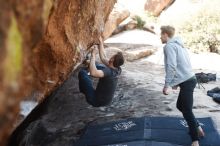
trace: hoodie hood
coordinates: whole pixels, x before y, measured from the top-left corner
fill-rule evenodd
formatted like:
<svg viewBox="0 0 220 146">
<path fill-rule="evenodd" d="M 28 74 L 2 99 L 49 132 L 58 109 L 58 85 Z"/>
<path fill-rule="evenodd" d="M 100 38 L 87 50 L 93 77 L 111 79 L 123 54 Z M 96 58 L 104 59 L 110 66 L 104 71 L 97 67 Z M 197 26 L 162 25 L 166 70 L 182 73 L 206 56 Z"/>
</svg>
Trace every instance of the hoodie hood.
<svg viewBox="0 0 220 146">
<path fill-rule="evenodd" d="M 167 43 L 167 44 L 174 43 L 175 43 L 183 47 L 184 47 L 184 45 L 180 37 L 174 37 L 170 39 Z"/>
</svg>

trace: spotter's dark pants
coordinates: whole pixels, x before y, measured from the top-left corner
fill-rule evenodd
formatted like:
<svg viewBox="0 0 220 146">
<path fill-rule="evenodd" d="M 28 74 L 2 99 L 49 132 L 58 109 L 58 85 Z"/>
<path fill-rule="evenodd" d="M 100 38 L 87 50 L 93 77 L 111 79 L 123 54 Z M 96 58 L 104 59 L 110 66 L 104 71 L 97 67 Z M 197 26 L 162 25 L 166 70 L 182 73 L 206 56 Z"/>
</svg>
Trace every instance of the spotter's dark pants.
<svg viewBox="0 0 220 146">
<path fill-rule="evenodd" d="M 189 130 L 192 141 L 195 141 L 199 139 L 198 134 L 198 127 L 199 125 L 194 115 L 192 110 L 193 106 L 193 95 L 194 89 L 196 86 L 197 82 L 196 78 L 192 78 L 184 82 L 179 85 L 180 86 L 180 90 L 177 102 L 177 108 L 182 112 L 183 116 L 187 123 L 189 127 Z"/>
</svg>

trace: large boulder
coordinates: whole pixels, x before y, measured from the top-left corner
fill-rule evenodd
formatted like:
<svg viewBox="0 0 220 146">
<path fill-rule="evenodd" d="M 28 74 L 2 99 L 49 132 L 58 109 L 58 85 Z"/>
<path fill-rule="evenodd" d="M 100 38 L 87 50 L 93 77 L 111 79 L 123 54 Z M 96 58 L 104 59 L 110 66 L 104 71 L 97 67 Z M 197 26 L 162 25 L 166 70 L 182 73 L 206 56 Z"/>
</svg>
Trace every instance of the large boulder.
<svg viewBox="0 0 220 146">
<path fill-rule="evenodd" d="M 163 10 L 169 7 L 175 0 L 147 0 L 144 7 L 145 7 L 145 10 L 149 12 L 154 16 L 159 16 Z"/>
<path fill-rule="evenodd" d="M 75 68 L 81 63 L 89 47 L 94 43 L 96 43 L 104 29 L 106 21 L 115 4 L 116 0 L 64 0 L 57 0 L 53 1 L 49 0 L 26 0 L 14 1 L 16 0 L 6 1 L 0 0 L 0 18 L 1 22 L 0 29 L 0 38 L 1 52 L 0 56 L 4 56 L 3 54 L 9 45 L 15 43 L 8 40 L 8 27 L 12 25 L 15 26 L 17 35 L 15 39 L 21 41 L 20 46 L 22 55 L 21 64 L 19 67 L 19 72 L 15 72 L 16 76 L 13 81 L 9 83 L 8 81 L 2 82 L 1 79 L 5 79 L 6 72 L 4 67 L 0 66 L 0 106 L 0 120 L 1 118 L 0 145 L 3 146 L 6 144 L 8 136 L 13 128 L 15 122 L 19 111 L 19 104 L 21 100 L 30 96 L 41 100 L 45 100 L 46 95 L 50 94 L 55 88 L 64 82 Z M 7 61 L 3 58 L 7 58 L 7 52 L 5 57 L 1 57 L 1 63 Z"/>
<path fill-rule="evenodd" d="M 112 12 L 111 12 L 109 17 L 108 18 L 107 22 L 106 22 L 104 30 L 103 35 L 104 40 L 111 36 L 114 31 L 119 25 L 122 22 L 127 18 L 130 16 L 130 12 L 129 11 L 118 4 L 116 4 Z"/>
<path fill-rule="evenodd" d="M 17 118 L 17 114 L 19 111 L 19 103 L 26 95 L 26 93 L 31 92 L 29 87 L 33 87 L 30 81 L 28 85 L 25 79 L 31 78 L 33 73 L 31 67 L 32 67 L 31 60 L 31 53 L 32 49 L 41 38 L 43 33 L 42 16 L 43 4 L 43 0 L 36 1 L 34 0 L 28 0 L 13 1 L 15 0 L 8 1 L 0 0 L 0 59 L 0 110 L 0 117 L 1 121 L 0 128 L 0 145 L 3 146 L 6 144 L 9 135 L 15 126 Z M 33 79 L 37 80 L 36 78 Z"/>
<path fill-rule="evenodd" d="M 55 87 L 61 84 L 65 80 L 69 73 L 77 67 L 81 63 L 88 48 L 94 43 L 96 43 L 104 28 L 105 23 L 113 7 L 115 0 L 107 1 L 90 0 L 82 1 L 75 0 L 73 1 L 68 0 L 66 1 L 61 1 L 57 0 L 55 3 L 50 16 L 46 30 L 45 34 L 40 42 L 34 49 L 33 60 L 37 78 L 37 86 L 39 91 L 43 91 L 43 95 L 45 95 Z"/>
</svg>

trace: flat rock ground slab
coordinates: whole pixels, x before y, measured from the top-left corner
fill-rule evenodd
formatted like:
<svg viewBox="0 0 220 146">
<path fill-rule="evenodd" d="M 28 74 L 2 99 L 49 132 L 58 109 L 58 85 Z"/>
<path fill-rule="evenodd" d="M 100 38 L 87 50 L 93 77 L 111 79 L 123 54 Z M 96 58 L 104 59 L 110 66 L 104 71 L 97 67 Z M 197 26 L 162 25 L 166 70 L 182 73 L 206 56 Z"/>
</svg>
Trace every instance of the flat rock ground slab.
<svg viewBox="0 0 220 146">
<path fill-rule="evenodd" d="M 23 137 L 20 143 L 28 145 L 42 145 L 55 146 L 66 145 L 64 146 L 72 145 L 79 137 L 85 127 L 89 124 L 96 124 L 118 120 L 132 117 L 153 116 L 181 116 L 181 113 L 175 108 L 175 104 L 177 96 L 177 93 L 171 92 L 169 96 L 162 95 L 161 91 L 163 87 L 164 79 L 164 71 L 162 66 L 160 66 L 146 62 L 141 61 L 137 61 L 132 63 L 127 62 L 124 66 L 122 74 L 119 79 L 118 87 L 116 91 L 115 96 L 111 105 L 105 107 L 95 108 L 87 104 L 87 103 L 83 94 L 79 93 L 78 84 L 77 73 L 73 74 L 68 80 L 51 95 L 46 108 L 40 117 L 39 117 L 28 126 L 22 133 Z M 202 117 L 205 116 L 211 116 L 220 119 L 219 112 L 210 112 L 211 109 L 220 109 L 220 106 L 212 101 L 201 89 L 196 89 L 195 96 L 197 98 L 195 101 L 195 110 L 198 115 Z M 211 83 L 211 86 L 214 86 L 218 83 Z"/>
<path fill-rule="evenodd" d="M 104 42 L 108 44 L 112 44 L 116 43 L 130 44 L 142 44 L 156 46 L 161 46 L 161 42 L 159 37 L 156 35 L 149 32 L 137 29 L 133 29 L 135 30 L 131 30 L 125 31 L 121 33 L 115 35 L 109 38 Z"/>
</svg>

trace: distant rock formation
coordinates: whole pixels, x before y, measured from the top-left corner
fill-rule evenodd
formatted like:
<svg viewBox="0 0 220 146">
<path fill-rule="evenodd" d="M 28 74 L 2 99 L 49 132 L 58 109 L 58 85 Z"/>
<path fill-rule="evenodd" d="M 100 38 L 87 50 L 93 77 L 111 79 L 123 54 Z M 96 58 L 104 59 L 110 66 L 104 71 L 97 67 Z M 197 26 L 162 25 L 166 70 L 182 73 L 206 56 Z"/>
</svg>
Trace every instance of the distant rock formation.
<svg viewBox="0 0 220 146">
<path fill-rule="evenodd" d="M 130 16 L 130 12 L 129 11 L 118 4 L 116 3 L 115 7 L 114 7 L 112 12 L 111 12 L 105 25 L 105 28 L 103 34 L 103 38 L 106 39 L 111 36 L 114 31 L 118 26 L 121 22 L 122 22 L 127 18 Z"/>
<path fill-rule="evenodd" d="M 159 16 L 163 10 L 167 8 L 174 2 L 176 1 L 174 0 L 147 0 L 145 4 L 145 10 L 149 12 L 154 16 Z"/>
</svg>

